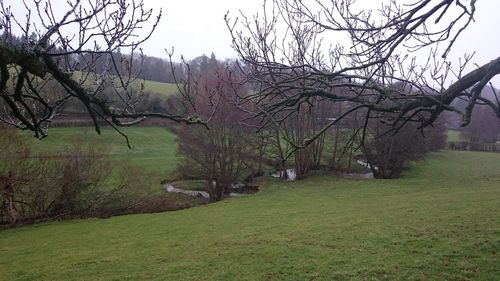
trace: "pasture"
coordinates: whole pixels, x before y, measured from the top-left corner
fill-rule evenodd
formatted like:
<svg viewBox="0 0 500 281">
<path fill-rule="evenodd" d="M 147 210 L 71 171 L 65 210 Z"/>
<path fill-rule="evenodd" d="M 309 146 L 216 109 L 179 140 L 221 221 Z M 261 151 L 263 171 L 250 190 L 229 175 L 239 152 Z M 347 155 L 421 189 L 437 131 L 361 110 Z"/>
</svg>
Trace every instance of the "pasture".
<svg viewBox="0 0 500 281">
<path fill-rule="evenodd" d="M 125 138 L 120 135 L 110 127 L 105 127 L 101 128 L 102 134 L 98 135 L 92 127 L 63 127 L 50 129 L 48 137 L 42 140 L 31 139 L 33 149 L 39 151 L 46 152 L 55 151 L 63 148 L 75 138 L 81 138 L 88 142 L 93 142 L 99 145 L 104 145 L 109 152 L 115 165 L 127 163 L 143 171 L 143 183 L 154 192 L 160 190 L 160 181 L 171 176 L 174 172 L 176 165 L 176 148 L 177 150 L 176 136 L 165 128 L 153 127 L 130 127 L 120 128 L 128 137 L 133 149 L 128 148 Z"/>
<path fill-rule="evenodd" d="M 176 94 L 178 91 L 177 85 L 173 83 L 168 83 L 149 80 L 144 80 L 138 79 L 132 82 L 130 86 L 135 90 L 139 90 L 141 86 L 141 83 L 144 83 L 144 92 L 148 92 L 158 96 L 165 97 Z M 91 75 L 87 77 L 85 74 L 79 71 L 75 71 L 74 76 L 77 81 L 86 79 L 84 86 L 90 86 L 98 84 L 95 77 Z M 113 81 L 119 85 L 118 77 Z"/>
</svg>

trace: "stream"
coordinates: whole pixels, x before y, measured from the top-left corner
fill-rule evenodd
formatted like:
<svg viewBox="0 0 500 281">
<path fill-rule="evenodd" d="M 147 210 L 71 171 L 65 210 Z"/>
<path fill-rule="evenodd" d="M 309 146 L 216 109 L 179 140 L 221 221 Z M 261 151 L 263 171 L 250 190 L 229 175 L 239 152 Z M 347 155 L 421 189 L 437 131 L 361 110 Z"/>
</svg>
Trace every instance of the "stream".
<svg viewBox="0 0 500 281">
<path fill-rule="evenodd" d="M 210 196 L 208 192 L 199 190 L 188 190 L 177 188 L 172 185 L 168 183 L 163 185 L 163 189 L 168 193 L 178 193 L 186 195 L 192 197 L 202 197 L 210 200 Z M 248 190 L 251 192 L 231 192 L 227 194 L 227 196 L 232 197 L 239 197 L 254 193 L 258 191 L 258 186 L 257 188 L 253 187 L 253 189 L 253 190 Z M 237 184 L 232 186 L 232 190 L 243 189 L 244 191 L 245 186 L 241 184 Z M 251 189 L 252 187 L 247 187 Z"/>
</svg>

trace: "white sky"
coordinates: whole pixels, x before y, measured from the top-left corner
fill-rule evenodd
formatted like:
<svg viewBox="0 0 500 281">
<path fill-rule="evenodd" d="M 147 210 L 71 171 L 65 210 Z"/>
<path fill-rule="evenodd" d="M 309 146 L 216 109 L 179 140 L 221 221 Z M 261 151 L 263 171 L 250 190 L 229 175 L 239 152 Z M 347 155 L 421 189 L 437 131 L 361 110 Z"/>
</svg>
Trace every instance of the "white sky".
<svg viewBox="0 0 500 281">
<path fill-rule="evenodd" d="M 206 0 L 146 0 L 145 3 L 156 10 L 163 9 L 164 15 L 158 28 L 154 35 L 144 48 L 148 54 L 156 56 L 165 56 L 164 49 L 174 47 L 177 58 L 182 54 L 186 59 L 192 59 L 203 54 L 210 55 L 213 51 L 218 58 L 228 58 L 237 56 L 230 46 L 231 40 L 224 19 L 224 15 L 229 11 L 232 19 L 239 15 L 240 10 L 252 15 L 259 10 L 262 4 L 262 0 L 214 0 L 210 1 Z"/>
</svg>

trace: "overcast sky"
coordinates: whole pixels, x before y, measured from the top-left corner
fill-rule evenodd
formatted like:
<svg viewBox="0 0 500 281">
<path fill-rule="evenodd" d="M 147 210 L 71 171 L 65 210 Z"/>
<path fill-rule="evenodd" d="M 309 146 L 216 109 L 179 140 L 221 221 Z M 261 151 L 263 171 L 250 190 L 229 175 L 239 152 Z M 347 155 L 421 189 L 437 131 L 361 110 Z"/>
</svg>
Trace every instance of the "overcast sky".
<svg viewBox="0 0 500 281">
<path fill-rule="evenodd" d="M 213 51 L 219 59 L 234 58 L 237 54 L 230 48 L 230 37 L 223 18 L 228 10 L 232 19 L 238 16 L 240 10 L 250 16 L 254 14 L 261 9 L 264 0 L 144 0 L 146 6 L 152 8 L 156 11 L 163 10 L 163 16 L 157 29 L 150 40 L 143 45 L 146 54 L 151 56 L 166 57 L 165 49 L 176 48 L 175 57 L 177 61 L 181 54 L 189 60 L 203 54 L 210 55 Z M 500 11 L 500 0 L 477 0 L 476 21 L 463 34 L 455 46 L 451 57 L 456 59 L 466 52 L 471 53 L 476 51 L 475 62 L 480 65 L 500 56 L 500 22 L 498 18 Z M 24 10 L 21 0 L 0 0 L 13 7 L 14 12 L 22 15 Z M 381 1 L 373 0 L 358 0 L 357 2 L 361 7 L 378 6 Z M 52 0 L 53 4 L 61 3 L 59 7 L 66 10 L 65 0 Z M 470 0 L 461 0 L 465 3 Z"/>
<path fill-rule="evenodd" d="M 150 54 L 157 56 L 165 56 L 164 49 L 174 47 L 177 55 L 183 54 L 188 59 L 192 59 L 203 54 L 210 55 L 213 51 L 219 58 L 236 57 L 235 53 L 229 46 L 231 42 L 229 34 L 224 21 L 224 14 L 229 11 L 233 18 L 237 16 L 240 10 L 248 14 L 253 14 L 258 11 L 262 4 L 260 0 L 217 0 L 213 1 L 201 0 L 146 0 L 145 3 L 149 6 L 157 10 L 162 9 L 164 13 L 161 23 L 153 37 L 145 46 L 145 50 Z"/>
<path fill-rule="evenodd" d="M 228 10 L 233 18 L 237 16 L 240 9 L 250 16 L 259 10 L 262 4 L 262 0 L 163 0 L 145 0 L 147 5 L 156 9 L 163 8 L 164 16 L 158 29 L 151 40 L 145 44 L 145 49 L 149 55 L 164 56 L 164 48 L 175 47 L 177 55 L 183 54 L 186 58 L 191 59 L 199 55 L 213 52 L 220 58 L 235 57 L 235 53 L 230 47 L 230 38 L 223 17 Z M 500 0 L 477 0 L 476 21 L 464 33 L 454 49 L 453 55 L 457 56 L 467 52 L 477 51 L 475 59 L 478 64 L 488 62 L 494 58 L 500 56 Z M 358 4 L 373 4 L 377 0 L 358 0 Z"/>
</svg>

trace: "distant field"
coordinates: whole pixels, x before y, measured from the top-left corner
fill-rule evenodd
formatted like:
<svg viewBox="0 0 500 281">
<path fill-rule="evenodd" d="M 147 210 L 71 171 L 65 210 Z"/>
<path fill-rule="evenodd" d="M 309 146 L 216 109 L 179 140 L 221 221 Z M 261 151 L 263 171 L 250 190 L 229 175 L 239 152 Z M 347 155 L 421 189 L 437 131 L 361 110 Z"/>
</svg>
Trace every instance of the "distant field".
<svg viewBox="0 0 500 281">
<path fill-rule="evenodd" d="M 132 87 L 137 88 L 135 89 L 140 89 L 140 83 L 144 82 L 144 91 L 163 96 L 167 96 L 172 95 L 177 93 L 178 91 L 177 85 L 172 83 L 166 83 L 148 80 L 143 81 L 141 80 L 137 80 Z M 81 72 L 76 71 L 74 75 L 75 78 L 78 79 L 83 75 Z M 87 81 L 88 85 L 92 83 L 92 81 Z"/>
<path fill-rule="evenodd" d="M 463 141 L 463 136 L 462 138 L 461 132 L 453 130 L 448 130 L 447 133 L 447 140 L 451 142 L 454 142 Z"/>
<path fill-rule="evenodd" d="M 175 140 L 177 136 L 163 128 L 155 127 L 133 127 L 121 128 L 123 132 L 127 134 L 134 149 L 129 149 L 124 138 L 109 127 L 102 128 L 102 134 L 98 136 L 93 127 L 68 127 L 66 128 L 54 128 L 50 129 L 48 137 L 42 140 L 32 139 L 34 149 L 42 151 L 52 151 L 60 149 L 71 142 L 72 138 L 80 136 L 87 140 L 96 142 L 107 146 L 115 163 L 122 163 L 128 160 L 131 165 L 142 168 L 147 174 L 145 177 L 145 184 L 150 185 L 150 189 L 159 189 L 161 180 L 166 178 L 172 174 L 175 169 L 177 156 L 176 157 L 177 144 Z"/>
<path fill-rule="evenodd" d="M 24 227 L 0 232 L 0 280 L 498 280 L 500 273 L 500 154 L 464 152 L 445 152 L 431 155 L 399 180 L 352 180 L 326 176 L 317 177 L 294 183 L 282 183 L 269 179 L 261 192 L 255 195 L 223 201 L 219 203 L 176 212 L 115 217 L 105 220 L 98 219 L 78 220 Z"/>
<path fill-rule="evenodd" d="M 145 90 L 146 92 L 150 92 L 155 94 L 167 96 L 175 94 L 178 92 L 177 84 L 159 82 L 155 81 L 147 80 L 145 82 Z"/>
</svg>

